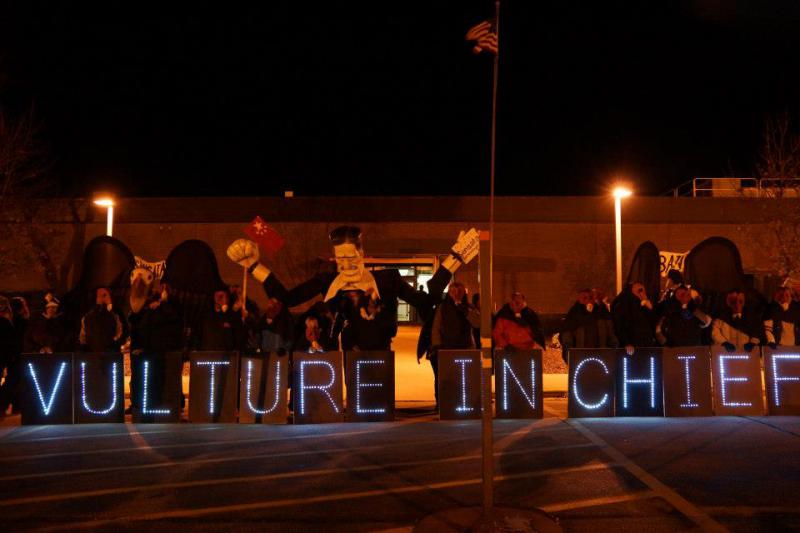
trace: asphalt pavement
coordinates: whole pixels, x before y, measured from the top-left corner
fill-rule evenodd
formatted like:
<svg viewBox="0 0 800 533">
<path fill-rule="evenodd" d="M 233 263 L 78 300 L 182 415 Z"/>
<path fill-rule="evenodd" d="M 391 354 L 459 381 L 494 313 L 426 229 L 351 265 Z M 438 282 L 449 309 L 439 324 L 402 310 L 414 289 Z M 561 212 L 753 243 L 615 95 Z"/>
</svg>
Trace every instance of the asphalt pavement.
<svg viewBox="0 0 800 533">
<path fill-rule="evenodd" d="M 0 427 L 0 525 L 1 531 L 83 529 L 167 529 L 293 531 L 409 531 L 421 518 L 446 508 L 480 505 L 480 421 L 444 422 L 416 410 L 402 412 L 394 423 L 309 425 L 99 425 Z M 668 419 L 664 418 L 566 419 L 566 400 L 547 399 L 544 420 L 495 420 L 495 498 L 498 505 L 545 510 L 557 518 L 566 531 L 677 531 L 701 528 L 710 530 L 773 531 L 800 527 L 800 417 Z"/>
</svg>

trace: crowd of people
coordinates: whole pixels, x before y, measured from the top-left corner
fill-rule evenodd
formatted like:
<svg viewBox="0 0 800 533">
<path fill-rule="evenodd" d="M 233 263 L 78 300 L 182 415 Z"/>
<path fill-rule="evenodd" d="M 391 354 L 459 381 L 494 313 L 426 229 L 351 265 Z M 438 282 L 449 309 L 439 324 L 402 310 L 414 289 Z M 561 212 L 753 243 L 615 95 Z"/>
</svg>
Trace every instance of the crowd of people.
<svg viewBox="0 0 800 533">
<path fill-rule="evenodd" d="M 161 354 L 172 351 L 206 350 L 227 351 L 258 351 L 262 349 L 272 351 L 281 349 L 281 344 L 270 339 L 269 330 L 275 330 L 276 315 L 268 305 L 265 313 L 261 314 L 251 306 L 244 310 L 240 287 L 234 286 L 214 292 L 213 303 L 199 319 L 200 327 L 193 331 L 187 325 L 176 303 L 171 300 L 169 286 L 161 285 L 139 310 L 124 312 L 113 301 L 110 287 L 98 287 L 94 292 L 94 303 L 76 324 L 61 312 L 61 304 L 55 294 L 47 293 L 42 304 L 42 312 L 32 316 L 25 298 L 17 296 L 10 299 L 0 295 L 0 376 L 5 375 L 0 390 L 0 416 L 4 416 L 11 406 L 13 414 L 18 412 L 21 376 L 21 353 L 92 352 L 121 352 L 130 354 L 132 361 L 142 353 Z M 139 375 L 132 378 L 132 388 L 137 386 Z M 284 338 L 291 339 L 291 332 L 283 332 Z M 291 345 L 284 341 L 283 350 Z"/>
<path fill-rule="evenodd" d="M 0 417 L 12 406 L 17 411 L 22 353 L 89 352 L 122 351 L 131 355 L 132 361 L 141 353 L 199 350 L 284 353 L 388 349 L 396 324 L 393 314 L 382 313 L 382 303 L 369 290 L 349 292 L 336 306 L 320 300 L 299 316 L 293 316 L 281 299 L 270 295 L 263 309 L 244 299 L 239 285 L 216 291 L 210 303 L 192 331 L 165 283 L 160 285 L 139 309 L 125 313 L 113 302 L 110 287 L 98 287 L 94 293 L 94 304 L 76 325 L 65 321 L 58 298 L 52 292 L 45 295 L 41 313 L 32 316 L 24 297 L 0 298 L 0 367 L 6 370 L 0 391 Z M 757 345 L 792 346 L 800 344 L 800 304 L 790 288 L 780 288 L 766 308 L 748 305 L 746 293 L 737 289 L 726 293 L 723 307 L 712 314 L 705 310 L 700 293 L 684 283 L 678 271 L 672 271 L 661 295 L 649 295 L 641 282 L 631 283 L 611 301 L 600 289 L 581 289 L 558 327 L 558 338 L 566 363 L 568 349 L 624 347 L 632 355 L 636 347 L 720 345 L 729 351 L 750 350 Z M 417 351 L 418 360 L 429 358 L 436 381 L 439 350 L 480 348 L 480 295 L 469 298 L 465 284 L 452 280 L 443 298 L 437 298 L 431 312 L 422 313 L 423 324 Z M 512 293 L 508 301 L 492 318 L 492 343 L 495 350 L 526 350 L 547 348 L 543 325 L 520 291 Z M 134 376 L 132 388 L 140 381 Z"/>
<path fill-rule="evenodd" d="M 569 348 L 605 348 L 624 347 L 629 354 L 633 354 L 635 347 L 671 347 L 717 345 L 730 352 L 739 350 L 750 351 L 757 346 L 766 345 L 772 348 L 780 346 L 795 346 L 800 339 L 795 333 L 800 324 L 800 304 L 790 287 L 782 287 L 775 292 L 771 301 L 766 305 L 761 301 L 748 301 L 747 291 L 737 288 L 727 292 L 721 305 L 704 306 L 702 296 L 684 281 L 679 271 L 670 271 L 665 289 L 658 295 L 648 295 L 644 285 L 639 282 L 631 283 L 610 303 L 600 291 L 587 289 L 579 292 L 561 327 L 560 339 L 565 359 Z"/>
</svg>

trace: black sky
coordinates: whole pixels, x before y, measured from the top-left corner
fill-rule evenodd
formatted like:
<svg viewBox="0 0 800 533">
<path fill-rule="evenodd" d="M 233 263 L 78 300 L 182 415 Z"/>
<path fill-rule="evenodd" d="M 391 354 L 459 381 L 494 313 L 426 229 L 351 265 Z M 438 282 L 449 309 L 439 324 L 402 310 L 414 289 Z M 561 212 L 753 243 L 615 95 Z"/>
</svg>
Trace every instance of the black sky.
<svg viewBox="0 0 800 533">
<path fill-rule="evenodd" d="M 0 104 L 14 114 L 33 103 L 54 162 L 52 173 L 64 194 L 81 195 L 109 185 L 126 195 L 276 195 L 289 188 L 300 194 L 486 194 L 488 177 L 491 58 L 474 56 L 464 38 L 467 28 L 492 14 L 492 1 L 294 2 L 183 4 L 137 2 L 105 3 L 7 1 L 0 4 Z M 504 0 L 502 11 L 497 191 L 501 194 L 597 194 L 617 174 L 631 178 L 639 191 L 656 194 L 695 176 L 750 175 L 754 167 L 765 117 L 784 111 L 800 112 L 800 3 L 791 0 L 622 2 Z"/>
</svg>

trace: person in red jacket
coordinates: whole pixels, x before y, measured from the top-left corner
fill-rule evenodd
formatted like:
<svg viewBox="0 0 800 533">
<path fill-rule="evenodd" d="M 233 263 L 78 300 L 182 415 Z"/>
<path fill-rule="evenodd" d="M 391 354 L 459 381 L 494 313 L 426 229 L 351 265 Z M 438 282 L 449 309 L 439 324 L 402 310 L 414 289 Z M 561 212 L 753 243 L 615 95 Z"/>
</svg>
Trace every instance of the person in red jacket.
<svg viewBox="0 0 800 533">
<path fill-rule="evenodd" d="M 511 296 L 510 302 L 502 307 L 496 316 L 493 328 L 493 338 L 496 348 L 502 350 L 519 350 L 544 349 L 545 342 L 541 324 L 535 312 L 527 306 L 525 295 L 520 292 L 514 292 Z"/>
</svg>

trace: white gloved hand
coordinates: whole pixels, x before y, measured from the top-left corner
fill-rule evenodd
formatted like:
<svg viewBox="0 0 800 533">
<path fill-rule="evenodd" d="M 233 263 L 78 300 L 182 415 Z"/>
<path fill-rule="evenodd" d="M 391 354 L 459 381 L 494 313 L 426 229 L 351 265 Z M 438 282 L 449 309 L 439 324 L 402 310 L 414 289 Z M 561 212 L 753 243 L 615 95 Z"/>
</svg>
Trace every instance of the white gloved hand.
<svg viewBox="0 0 800 533">
<path fill-rule="evenodd" d="M 256 243 L 246 239 L 238 239 L 230 244 L 227 250 L 227 255 L 231 260 L 248 269 L 259 260 L 259 252 Z"/>
<path fill-rule="evenodd" d="M 459 255 L 464 264 L 468 264 L 479 252 L 479 233 L 475 228 L 471 228 L 466 233 L 461 231 L 455 243 L 452 247 L 452 251 Z"/>
</svg>

